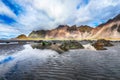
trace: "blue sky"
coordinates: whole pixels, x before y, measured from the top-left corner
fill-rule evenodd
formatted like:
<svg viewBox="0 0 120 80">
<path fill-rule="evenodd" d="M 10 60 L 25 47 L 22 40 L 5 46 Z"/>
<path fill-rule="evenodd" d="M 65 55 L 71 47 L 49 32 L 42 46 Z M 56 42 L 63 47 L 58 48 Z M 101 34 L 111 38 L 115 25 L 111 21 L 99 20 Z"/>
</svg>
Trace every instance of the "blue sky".
<svg viewBox="0 0 120 80">
<path fill-rule="evenodd" d="M 82 25 L 88 25 L 94 27 L 102 23 L 107 21 L 109 19 L 114 17 L 119 14 L 120 14 L 120 0 L 0 0 L 0 38 L 10 38 L 15 37 L 20 34 L 24 34 L 28 35 L 31 31 L 41 29 L 52 29 L 57 27 L 58 25 L 63 24 L 74 25 L 76 24 L 77 26 Z"/>
</svg>

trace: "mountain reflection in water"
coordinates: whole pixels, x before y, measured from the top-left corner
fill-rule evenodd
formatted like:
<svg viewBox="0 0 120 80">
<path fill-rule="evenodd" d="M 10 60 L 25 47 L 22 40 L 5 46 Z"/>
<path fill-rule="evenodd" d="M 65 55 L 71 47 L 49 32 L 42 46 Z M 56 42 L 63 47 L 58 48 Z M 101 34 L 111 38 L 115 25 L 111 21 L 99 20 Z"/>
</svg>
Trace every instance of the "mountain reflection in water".
<svg viewBox="0 0 120 80">
<path fill-rule="evenodd" d="M 0 55 L 0 80 L 120 80 L 120 55 L 119 50 L 120 52 L 120 46 L 119 44 L 115 44 L 116 46 L 108 48 L 108 50 L 104 51 L 92 51 L 83 49 L 81 50 L 71 50 L 62 54 L 58 54 L 58 53 L 52 50 L 44 49 L 46 50 L 34 49 L 28 44 L 26 45 L 6 45 L 7 48 L 5 49 L 4 47 L 0 47 L 1 52 Z M 13 49 L 9 48 L 12 47 Z"/>
</svg>

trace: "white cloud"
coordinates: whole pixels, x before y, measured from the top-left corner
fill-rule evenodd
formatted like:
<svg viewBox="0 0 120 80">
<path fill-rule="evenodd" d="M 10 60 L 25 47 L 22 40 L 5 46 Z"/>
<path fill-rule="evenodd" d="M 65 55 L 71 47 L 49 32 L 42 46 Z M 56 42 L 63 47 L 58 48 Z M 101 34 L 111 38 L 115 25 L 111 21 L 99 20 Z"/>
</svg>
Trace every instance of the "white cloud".
<svg viewBox="0 0 120 80">
<path fill-rule="evenodd" d="M 87 5 L 82 7 L 77 11 L 77 15 L 76 24 L 80 24 L 84 23 L 89 25 L 90 22 L 96 21 L 105 20 L 105 21 L 115 16 L 120 13 L 120 0 L 90 0 L 90 1 Z"/>
<path fill-rule="evenodd" d="M 16 18 L 16 16 L 6 5 L 5 7 L 5 3 L 4 5 L 0 0 L 0 14 L 2 14 L 10 16 L 13 18 Z"/>
<path fill-rule="evenodd" d="M 22 33 L 23 32 L 21 32 L 15 28 L 11 26 L 0 24 L 0 38 L 1 38 L 5 37 L 3 38 L 9 37 L 13 37 L 18 35 Z"/>
<path fill-rule="evenodd" d="M 20 16 L 20 18 L 18 18 L 18 20 L 20 23 L 26 25 L 24 26 L 28 26 L 32 29 L 36 29 L 37 26 L 37 28 L 39 27 L 43 29 L 50 29 L 50 27 L 53 28 L 51 27 L 56 27 L 58 23 L 59 24 L 67 24 L 67 20 L 68 21 L 70 17 L 76 17 L 74 16 L 76 9 L 76 5 L 77 5 L 79 1 L 77 0 L 72 1 L 74 0 L 32 0 L 34 1 L 30 0 L 26 0 L 24 3 L 23 0 L 17 0 L 17 2 L 23 6 L 24 6 L 25 10 L 26 8 L 26 13 Z M 26 4 L 28 5 L 25 5 Z"/>
<path fill-rule="evenodd" d="M 15 32 L 17 33 L 22 32 L 27 33 L 33 31 L 31 30 L 44 29 L 51 29 L 56 27 L 61 24 L 66 24 L 73 25 L 75 24 L 80 25 L 84 24 L 94 26 L 94 21 L 100 23 L 103 21 L 107 21 L 108 19 L 113 17 L 119 13 L 120 13 L 120 0 L 89 0 L 89 3 L 85 4 L 85 0 L 12 0 L 14 1 L 21 6 L 23 7 L 21 8 L 25 10 L 18 16 L 17 16 L 7 7 L 0 1 L 0 14 L 3 13 L 4 13 L 10 16 L 16 20 L 17 22 L 12 25 L 16 31 L 16 29 L 20 32 Z M 6 29 L 6 31 L 8 31 L 6 28 L 8 27 L 2 27 L 4 32 L 4 29 Z M 80 8 L 78 10 L 77 7 L 79 4 L 80 6 Z M 12 30 L 10 27 L 9 29 L 12 31 Z"/>
<path fill-rule="evenodd" d="M 49 29 L 57 27 L 57 25 L 62 24 L 68 24 L 73 25 L 75 24 L 80 25 L 82 24 L 91 25 L 91 22 L 95 21 L 94 20 L 98 21 L 106 19 L 105 20 L 105 21 L 114 16 L 120 12 L 119 10 L 120 0 L 90 0 L 88 4 L 85 5 L 84 3 L 85 0 L 24 0 L 26 1 L 20 0 L 15 0 L 20 4 L 25 7 L 25 8 L 27 12 L 18 19 L 18 20 L 20 23 L 26 25 L 24 26 L 29 26 L 29 27 L 31 30 L 36 29 Z M 81 9 L 76 9 L 76 8 L 79 3 L 81 5 L 80 8 Z M 113 10 L 115 8 L 119 9 L 118 10 L 114 12 L 110 11 Z M 84 5 L 82 5 L 83 3 Z"/>
</svg>

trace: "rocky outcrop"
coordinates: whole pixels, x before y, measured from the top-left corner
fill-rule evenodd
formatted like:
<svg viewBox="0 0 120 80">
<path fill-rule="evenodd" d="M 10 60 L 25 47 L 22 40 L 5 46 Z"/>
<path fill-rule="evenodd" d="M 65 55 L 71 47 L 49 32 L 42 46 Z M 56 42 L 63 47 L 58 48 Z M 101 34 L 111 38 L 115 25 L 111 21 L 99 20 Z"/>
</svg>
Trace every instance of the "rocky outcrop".
<svg viewBox="0 0 120 80">
<path fill-rule="evenodd" d="M 60 47 L 60 48 L 65 50 L 74 49 L 83 49 L 84 47 L 77 41 L 67 41 L 63 42 L 63 43 Z"/>
<path fill-rule="evenodd" d="M 109 47 L 114 46 L 109 40 L 101 39 L 99 39 L 99 41 L 98 39 L 96 43 L 102 43 L 104 45 L 102 46 Z"/>
<path fill-rule="evenodd" d="M 100 40 L 95 41 L 97 42 L 91 43 L 90 43 L 82 45 L 79 41 L 73 41 L 75 40 L 70 41 L 72 40 L 62 41 L 40 41 L 40 42 L 36 44 L 32 44 L 32 46 L 31 44 L 32 48 L 43 49 L 50 49 L 55 51 L 59 53 L 60 54 L 66 52 L 70 50 L 83 49 L 94 50 L 92 51 L 101 50 L 107 50 L 107 47 L 110 47 L 114 45 L 112 44 L 111 43 L 111 42 L 107 40 L 102 39 Z"/>
<path fill-rule="evenodd" d="M 97 42 L 91 45 L 94 46 L 95 49 L 98 50 L 106 50 L 108 49 L 104 48 L 104 44 L 99 42 Z"/>
<path fill-rule="evenodd" d="M 62 52 L 63 54 L 66 50 L 61 49 L 59 45 L 57 44 L 54 43 L 56 42 L 52 43 L 54 42 L 42 41 L 39 43 L 30 45 L 33 47 L 31 48 L 44 49 L 50 49 L 55 51 L 61 54 Z"/>
<path fill-rule="evenodd" d="M 29 35 L 30 38 L 45 38 L 46 35 L 48 31 L 46 30 L 40 30 L 36 31 L 32 31 Z"/>
<path fill-rule="evenodd" d="M 59 53 L 63 53 L 72 49 L 83 49 L 84 48 L 79 42 L 75 41 L 63 41 L 60 43 L 56 43 L 52 41 L 52 42 L 45 41 L 41 41 L 40 43 L 30 45 L 33 47 L 31 48 L 44 49 L 51 49 Z"/>
<path fill-rule="evenodd" d="M 109 47 L 114 46 L 109 40 L 101 39 L 99 40 L 98 40 L 94 43 L 91 45 L 93 46 L 97 49 L 95 50 L 105 50 L 107 49 L 103 47 Z"/>
<path fill-rule="evenodd" d="M 86 25 L 85 26 L 83 25 L 81 26 L 80 26 L 77 28 L 81 31 L 79 32 L 91 32 L 94 28 L 91 27 Z"/>
</svg>

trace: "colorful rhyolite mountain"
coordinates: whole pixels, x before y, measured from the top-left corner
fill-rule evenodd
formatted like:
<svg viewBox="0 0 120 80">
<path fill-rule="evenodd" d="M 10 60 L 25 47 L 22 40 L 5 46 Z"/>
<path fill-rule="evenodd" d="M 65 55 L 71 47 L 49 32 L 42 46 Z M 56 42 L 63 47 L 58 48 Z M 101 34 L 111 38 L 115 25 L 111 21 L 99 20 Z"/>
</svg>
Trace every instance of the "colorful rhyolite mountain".
<svg viewBox="0 0 120 80">
<path fill-rule="evenodd" d="M 116 18 L 111 19 L 105 23 L 104 23 L 100 25 L 95 28 L 93 28 L 89 26 L 85 25 L 84 27 L 83 25 L 78 27 L 76 25 L 69 27 L 71 26 L 65 25 L 61 25 L 56 28 L 57 29 L 47 30 L 40 30 L 31 32 L 28 37 L 31 38 L 36 38 L 51 39 L 98 39 L 102 38 L 107 39 L 120 39 L 120 14 L 115 17 Z"/>
</svg>

